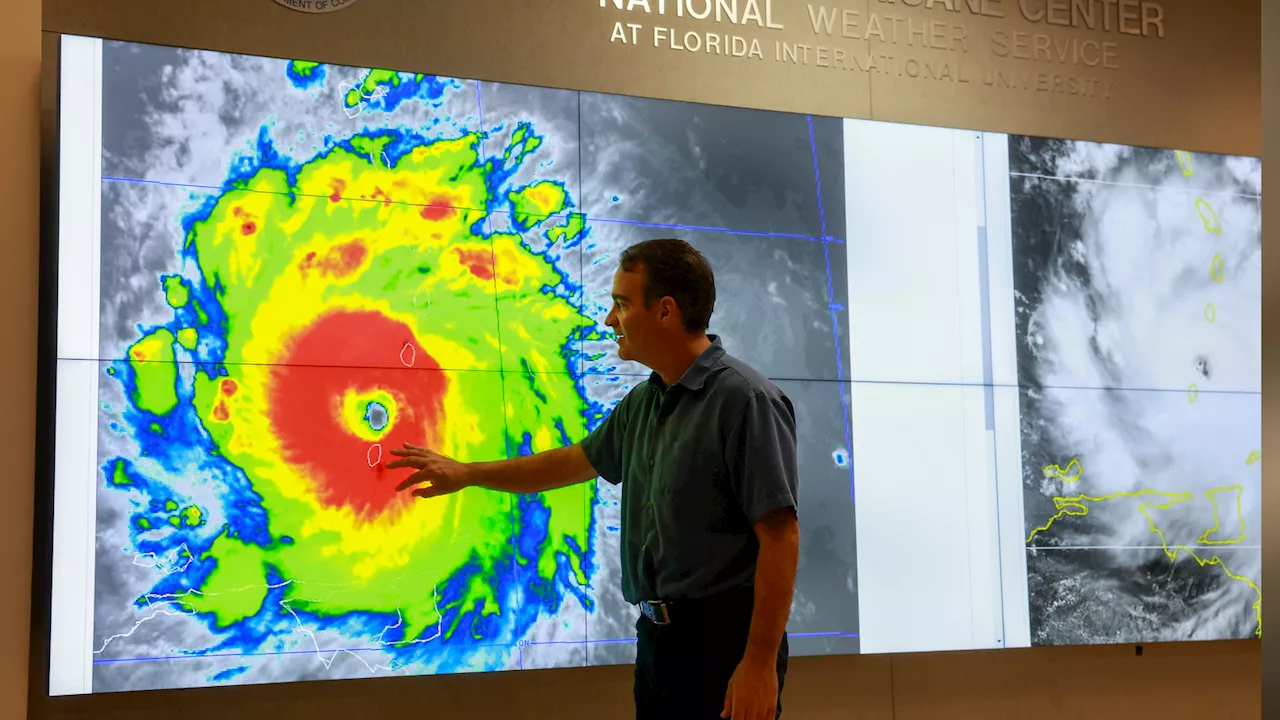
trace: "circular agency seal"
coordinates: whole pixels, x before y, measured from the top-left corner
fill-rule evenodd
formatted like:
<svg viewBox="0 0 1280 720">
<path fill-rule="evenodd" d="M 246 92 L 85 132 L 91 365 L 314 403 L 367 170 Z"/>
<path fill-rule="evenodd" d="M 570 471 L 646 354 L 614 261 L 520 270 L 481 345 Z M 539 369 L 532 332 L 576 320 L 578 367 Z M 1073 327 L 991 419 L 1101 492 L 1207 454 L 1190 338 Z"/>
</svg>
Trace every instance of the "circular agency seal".
<svg viewBox="0 0 1280 720">
<path fill-rule="evenodd" d="M 297 11 L 308 13 L 326 13 L 344 9 L 356 3 L 358 0 L 273 0 L 278 4 Z"/>
</svg>

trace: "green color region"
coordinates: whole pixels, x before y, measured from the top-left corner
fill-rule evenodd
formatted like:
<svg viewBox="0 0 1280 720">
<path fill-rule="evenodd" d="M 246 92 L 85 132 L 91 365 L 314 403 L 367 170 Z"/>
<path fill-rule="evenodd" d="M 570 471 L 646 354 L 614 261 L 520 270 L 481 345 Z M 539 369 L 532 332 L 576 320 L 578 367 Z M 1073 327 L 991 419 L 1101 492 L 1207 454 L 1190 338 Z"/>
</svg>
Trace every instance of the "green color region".
<svg viewBox="0 0 1280 720">
<path fill-rule="evenodd" d="M 542 138 L 532 131 L 531 126 L 526 123 L 520 123 L 513 132 L 510 143 L 504 154 L 504 161 L 507 165 L 518 164 L 528 155 L 542 145 Z"/>
<path fill-rule="evenodd" d="M 310 78 L 315 69 L 319 67 L 321 63 L 308 61 L 295 60 L 291 62 L 291 69 L 294 74 L 302 78 Z"/>
<path fill-rule="evenodd" d="M 268 590 L 265 580 L 264 554 L 262 548 L 247 544 L 223 534 L 214 543 L 203 559 L 214 558 L 217 566 L 200 589 L 199 594 L 193 593 L 184 597 L 182 602 L 196 612 L 214 614 L 218 628 L 225 628 L 244 618 L 253 616 L 261 609 Z"/>
<path fill-rule="evenodd" d="M 390 70 L 374 69 L 365 76 L 360 86 L 352 89 L 346 94 L 344 101 L 347 107 L 357 107 L 363 98 L 370 96 L 374 93 L 379 85 L 389 85 L 393 87 L 398 87 L 400 83 L 399 73 Z"/>
<path fill-rule="evenodd" d="M 182 522 L 185 526 L 193 528 L 198 527 L 204 523 L 204 516 L 202 511 L 197 506 L 190 506 L 183 509 L 180 517 Z"/>
<path fill-rule="evenodd" d="M 166 300 L 169 305 L 174 308 L 180 308 L 185 306 L 189 301 L 189 290 L 180 276 L 174 275 L 164 276 L 163 283 L 166 295 Z"/>
<path fill-rule="evenodd" d="M 136 527 L 140 530 L 149 530 L 153 527 L 149 519 L 143 516 L 138 516 L 135 520 Z"/>
<path fill-rule="evenodd" d="M 509 194 L 508 198 L 511 203 L 515 222 L 521 227 L 529 227 L 564 209 L 568 195 L 562 186 L 553 182 L 540 182 Z"/>
<path fill-rule="evenodd" d="M 168 329 L 160 328 L 138 340 L 129 350 L 129 360 L 136 379 L 133 401 L 140 410 L 158 415 L 165 415 L 174 409 L 178 402 L 176 389 L 178 372 L 173 345 L 176 339 Z"/>
<path fill-rule="evenodd" d="M 199 509 L 194 504 L 183 508 L 178 514 L 169 516 L 169 524 L 176 528 L 197 528 L 205 524 L 205 513 Z M 178 503 L 171 500 L 165 503 L 165 510 L 172 512 L 178 509 Z"/>
<path fill-rule="evenodd" d="M 366 136 L 359 136 L 352 139 L 350 143 L 352 147 L 359 152 L 368 155 L 373 163 L 377 164 L 381 155 L 393 138 L 390 136 L 372 137 Z"/>
<path fill-rule="evenodd" d="M 580 236 L 585 227 L 585 216 L 581 213 L 570 213 L 567 219 L 560 225 L 553 227 L 548 231 L 547 236 L 552 242 L 557 242 L 563 240 L 575 240 Z"/>
<path fill-rule="evenodd" d="M 117 460 L 114 465 L 111 475 L 108 479 L 109 483 L 114 486 L 121 487 L 134 485 L 133 479 L 128 475 L 125 464 L 123 460 Z"/>
<path fill-rule="evenodd" d="M 381 171 L 366 158 L 339 148 L 298 169 L 296 186 L 279 170 L 265 169 L 221 197 L 207 220 L 194 224 L 188 241 L 194 244 L 206 284 L 226 289 L 221 299 L 227 318 L 226 357 L 241 358 L 254 337 L 255 318 L 282 306 L 272 293 L 278 279 L 297 272 L 299 256 L 280 249 L 298 247 L 300 238 L 333 244 L 362 238 L 375 253 L 355 272 L 325 287 L 323 301 L 338 304 L 375 301 L 384 313 L 407 316 L 422 314 L 417 297 L 424 282 L 432 282 L 430 331 L 482 357 L 498 348 L 492 279 L 437 275 L 457 266 L 456 253 L 471 249 L 496 258 L 503 291 L 499 296 L 504 366 L 529 370 L 515 380 L 499 384 L 489 373 L 450 373 L 449 382 L 474 414 L 475 430 L 457 434 L 455 453 L 461 461 L 505 458 L 509 444 L 541 451 L 562 445 L 559 427 L 571 443 L 585 436 L 584 404 L 559 348 L 588 320 L 567 301 L 541 291 L 564 282 L 550 262 L 524 248 L 518 235 L 500 234 L 487 238 L 469 234 L 482 213 L 468 210 L 449 222 L 450 241 L 424 244 L 378 243 L 379 233 L 394 224 L 427 223 L 418 207 L 394 203 L 331 202 L 326 191 L 300 189 L 327 188 L 331 176 L 346 176 L 348 187 L 360 186 L 360 172 Z M 510 552 L 511 496 L 471 487 L 449 498 L 441 521 L 426 527 L 397 527 L 395 533 L 411 539 L 396 548 L 397 561 L 389 564 L 384 547 L 353 548 L 350 535 L 360 527 L 315 527 L 309 501 L 288 486 L 254 481 L 275 536 L 298 537 L 297 543 L 257 547 L 224 535 L 205 555 L 217 561 L 202 595 L 189 601 L 195 611 L 213 613 L 221 627 L 256 614 L 265 598 L 268 566 L 297 583 L 284 590 L 291 608 L 330 617 L 356 612 L 401 613 L 408 640 L 435 626 L 451 606 L 439 595 L 458 568 L 471 564 L 494 569 Z M 462 207 L 488 207 L 486 170 L 478 156 L 479 135 L 438 142 L 401 157 L 395 170 L 407 183 L 440 192 Z M 550 511 L 544 540 L 524 555 L 549 582 L 557 570 L 557 555 L 566 555 L 581 583 L 586 579 L 574 547 L 586 547 L 590 495 L 580 486 L 543 494 L 542 501 Z M 238 430 L 234 421 L 206 424 L 218 451 L 253 479 L 287 475 L 279 454 L 252 452 L 252 444 L 232 441 Z M 501 591 L 494 576 L 481 573 L 451 602 L 461 613 L 499 614 L 511 591 Z M 222 397 L 219 378 L 196 376 L 195 403 L 199 416 L 209 418 Z M 261 222 L 250 247 L 239 233 L 234 210 L 250 200 Z M 553 182 L 538 185 L 555 190 L 536 207 L 563 209 L 563 189 Z M 245 386 L 242 366 L 228 362 L 228 378 Z M 326 582 L 324 594 L 302 592 L 306 582 Z M 518 139 L 522 158 L 532 137 L 524 130 Z"/>
</svg>

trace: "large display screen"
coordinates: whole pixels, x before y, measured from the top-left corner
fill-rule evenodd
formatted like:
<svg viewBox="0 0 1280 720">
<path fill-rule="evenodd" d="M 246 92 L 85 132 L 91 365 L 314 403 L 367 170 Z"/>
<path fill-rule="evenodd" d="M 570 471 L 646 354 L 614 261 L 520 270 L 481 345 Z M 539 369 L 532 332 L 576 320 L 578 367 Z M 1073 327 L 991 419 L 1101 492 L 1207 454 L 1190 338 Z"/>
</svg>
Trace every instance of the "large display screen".
<svg viewBox="0 0 1280 720">
<path fill-rule="evenodd" d="M 1260 164 L 1259 160 L 708 106 L 63 36 L 59 73 L 56 410 L 53 509 L 49 692 L 54 695 L 252 683 L 614 664 L 633 660 L 635 611 L 620 596 L 619 489 L 599 482 L 526 497 L 473 490 L 426 502 L 395 494 L 388 450 L 413 441 L 466 461 L 496 460 L 580 441 L 648 371 L 620 359 L 604 322 L 619 252 L 640 239 L 680 236 L 706 254 L 716 272 L 718 297 L 711 329 L 731 352 L 768 375 L 795 403 L 799 435 L 801 558 L 789 629 L 793 655 L 1260 637 Z"/>
</svg>

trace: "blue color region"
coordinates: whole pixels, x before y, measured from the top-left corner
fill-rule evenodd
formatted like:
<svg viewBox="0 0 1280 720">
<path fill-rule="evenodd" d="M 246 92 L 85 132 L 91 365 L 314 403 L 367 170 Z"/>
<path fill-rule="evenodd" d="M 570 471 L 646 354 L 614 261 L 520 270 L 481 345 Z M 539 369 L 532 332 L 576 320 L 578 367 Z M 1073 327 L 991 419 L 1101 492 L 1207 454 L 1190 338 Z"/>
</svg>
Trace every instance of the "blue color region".
<svg viewBox="0 0 1280 720">
<path fill-rule="evenodd" d="M 326 74 L 326 65 L 301 61 L 290 61 L 286 67 L 286 74 L 291 83 L 299 89 L 304 90 L 323 85 Z"/>
<path fill-rule="evenodd" d="M 359 104 L 364 112 L 373 110 L 391 113 L 407 101 L 418 100 L 430 105 L 437 105 L 448 91 L 462 88 L 462 84 L 460 80 L 429 75 L 418 75 L 400 72 L 396 73 L 394 81 L 378 83 L 373 93 L 365 94 L 362 90 L 366 76 L 354 88 L 355 92 L 361 95 Z M 344 103 L 348 102 L 344 96 Z"/>
<path fill-rule="evenodd" d="M 210 682 L 216 684 L 221 683 L 225 683 L 232 680 L 245 672 L 250 668 L 246 665 L 237 666 L 225 669 L 216 673 L 209 678 Z"/>
<path fill-rule="evenodd" d="M 374 401 L 370 401 L 366 407 L 364 419 L 372 430 L 379 432 L 385 428 L 388 424 L 389 414 L 387 408 L 379 402 Z"/>
</svg>

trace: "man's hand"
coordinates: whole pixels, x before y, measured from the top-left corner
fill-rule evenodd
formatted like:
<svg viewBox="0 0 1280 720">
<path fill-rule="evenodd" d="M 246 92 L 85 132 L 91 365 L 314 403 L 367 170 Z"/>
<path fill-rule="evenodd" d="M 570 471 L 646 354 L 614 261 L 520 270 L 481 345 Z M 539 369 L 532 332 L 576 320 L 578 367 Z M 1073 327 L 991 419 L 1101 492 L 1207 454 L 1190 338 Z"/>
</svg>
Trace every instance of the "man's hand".
<svg viewBox="0 0 1280 720">
<path fill-rule="evenodd" d="M 421 498 L 431 498 L 456 492 L 470 485 L 466 465 L 422 447 L 406 443 L 403 448 L 390 450 L 391 454 L 399 458 L 386 464 L 387 469 L 414 468 L 415 472 L 397 485 L 396 490 L 400 492 L 412 487 L 422 485 L 413 490 L 412 495 Z"/>
<path fill-rule="evenodd" d="M 776 658 L 757 659 L 747 655 L 738 665 L 729 682 L 726 694 L 724 707 L 721 717 L 733 720 L 773 720 L 777 717 L 778 682 L 776 663 Z"/>
</svg>

